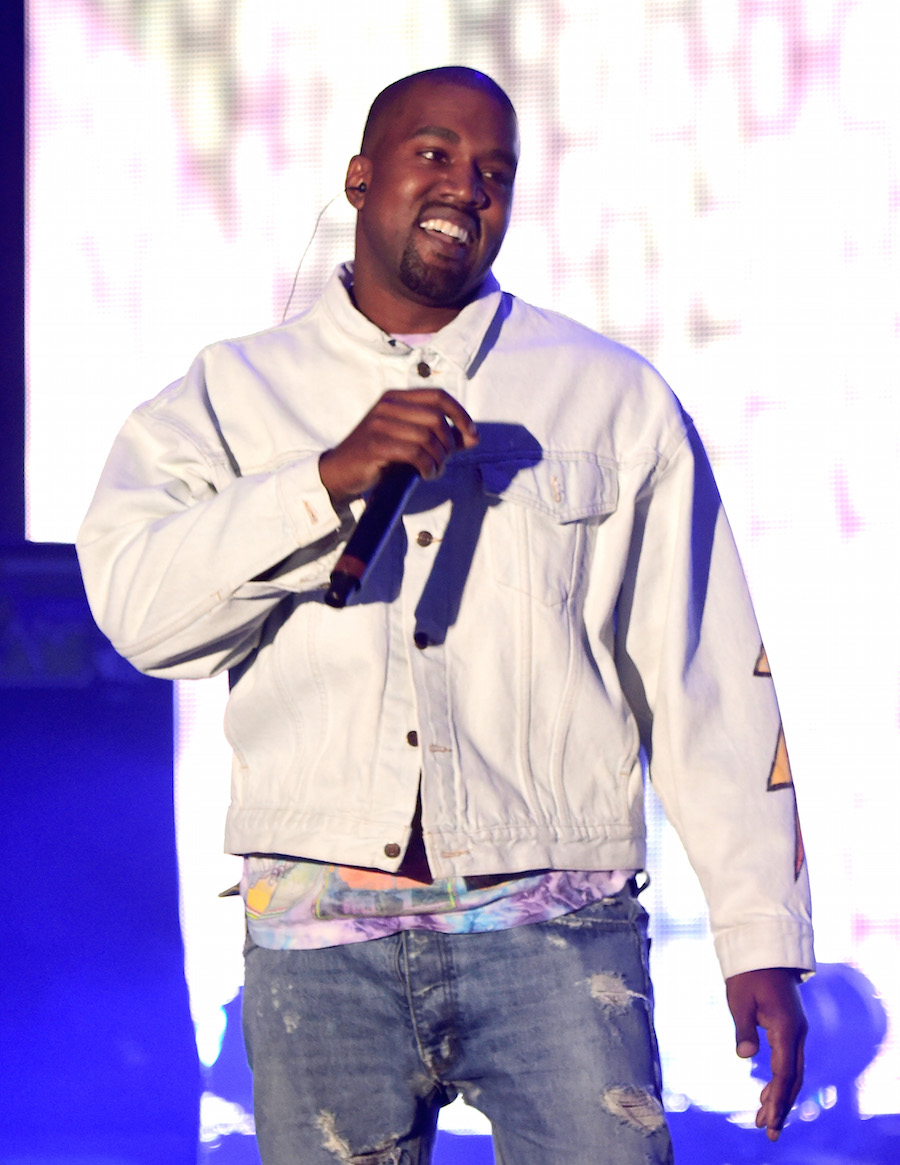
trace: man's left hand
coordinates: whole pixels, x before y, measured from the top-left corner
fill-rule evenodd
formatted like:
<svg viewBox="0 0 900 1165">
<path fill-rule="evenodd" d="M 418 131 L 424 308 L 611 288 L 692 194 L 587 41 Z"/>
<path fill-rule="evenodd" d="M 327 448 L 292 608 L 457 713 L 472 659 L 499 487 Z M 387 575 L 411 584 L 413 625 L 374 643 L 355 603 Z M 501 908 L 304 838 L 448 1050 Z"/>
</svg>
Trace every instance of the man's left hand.
<svg viewBox="0 0 900 1165">
<path fill-rule="evenodd" d="M 788 1114 L 798 1095 L 803 1080 L 804 1046 L 807 1024 L 798 989 L 799 974 L 794 970 L 783 968 L 769 968 L 742 973 L 726 979 L 726 996 L 735 1024 L 737 1055 L 743 1058 L 753 1057 L 759 1050 L 758 1027 L 765 1028 L 770 1049 L 771 1078 L 761 1092 L 761 1106 L 756 1117 L 756 1127 L 766 1128 L 769 1140 L 777 1140 Z"/>
</svg>

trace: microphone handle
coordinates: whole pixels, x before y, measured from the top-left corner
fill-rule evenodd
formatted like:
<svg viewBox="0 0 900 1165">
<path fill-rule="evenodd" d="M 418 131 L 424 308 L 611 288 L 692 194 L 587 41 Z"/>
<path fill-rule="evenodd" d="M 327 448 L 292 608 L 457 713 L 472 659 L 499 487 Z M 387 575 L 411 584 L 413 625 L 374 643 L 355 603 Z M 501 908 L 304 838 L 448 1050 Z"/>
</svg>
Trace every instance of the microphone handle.
<svg viewBox="0 0 900 1165">
<path fill-rule="evenodd" d="M 343 608 L 351 594 L 358 590 L 376 561 L 401 515 L 411 492 L 419 478 L 418 471 L 408 463 L 395 463 L 388 466 L 372 492 L 362 515 L 331 575 L 329 588 L 325 595 L 325 603 L 336 608 Z"/>
</svg>

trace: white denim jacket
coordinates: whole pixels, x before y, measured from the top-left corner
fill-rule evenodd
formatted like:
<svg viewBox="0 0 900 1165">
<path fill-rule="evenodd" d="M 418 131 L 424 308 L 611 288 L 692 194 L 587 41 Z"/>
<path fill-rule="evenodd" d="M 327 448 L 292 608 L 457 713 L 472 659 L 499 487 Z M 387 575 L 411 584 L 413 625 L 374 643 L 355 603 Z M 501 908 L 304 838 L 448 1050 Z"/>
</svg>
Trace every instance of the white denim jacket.
<svg viewBox="0 0 900 1165">
<path fill-rule="evenodd" d="M 645 863 L 642 745 L 654 784 L 704 886 L 724 974 L 766 966 L 813 967 L 807 881 L 777 705 L 738 556 L 694 427 L 657 373 L 635 354 L 559 315 L 524 304 L 488 281 L 480 296 L 420 350 L 391 339 L 355 310 L 345 288 L 351 268 L 339 269 L 312 310 L 274 329 L 205 348 L 184 378 L 133 412 L 115 443 L 77 542 L 86 588 L 97 622 L 119 651 L 143 671 L 168 678 L 205 677 L 230 668 L 232 685 L 225 726 L 235 759 L 225 848 L 234 853 L 277 853 L 395 871 L 408 842 L 421 771 L 423 835 L 434 876 L 508 873 L 539 868 L 636 869 Z M 373 575 L 345 610 L 325 606 L 323 590 L 363 503 L 336 513 L 318 475 L 318 456 L 343 438 L 385 390 L 439 385 L 459 400 L 480 426 L 481 444 L 452 458 L 440 480 L 419 484 Z"/>
</svg>

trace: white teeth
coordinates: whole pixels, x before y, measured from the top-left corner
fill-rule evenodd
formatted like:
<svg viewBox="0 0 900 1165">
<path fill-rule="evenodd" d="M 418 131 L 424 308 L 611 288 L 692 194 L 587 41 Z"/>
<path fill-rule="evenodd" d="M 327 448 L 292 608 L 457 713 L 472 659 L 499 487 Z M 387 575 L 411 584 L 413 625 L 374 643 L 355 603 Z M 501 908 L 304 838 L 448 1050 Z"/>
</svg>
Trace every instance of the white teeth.
<svg viewBox="0 0 900 1165">
<path fill-rule="evenodd" d="M 463 244 L 469 243 L 470 235 L 466 229 L 453 223 L 444 220 L 436 219 L 422 221 L 419 225 L 423 229 L 440 233 L 456 239 Z"/>
</svg>

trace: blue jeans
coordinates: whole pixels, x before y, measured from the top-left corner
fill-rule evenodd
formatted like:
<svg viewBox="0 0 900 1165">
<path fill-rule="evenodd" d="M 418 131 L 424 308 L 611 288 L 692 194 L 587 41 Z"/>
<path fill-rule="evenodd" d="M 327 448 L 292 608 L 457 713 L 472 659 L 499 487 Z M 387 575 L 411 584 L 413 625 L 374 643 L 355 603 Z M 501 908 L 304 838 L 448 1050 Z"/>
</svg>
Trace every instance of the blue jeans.
<svg viewBox="0 0 900 1165">
<path fill-rule="evenodd" d="M 438 1109 L 460 1093 L 491 1120 L 496 1160 L 503 1165 L 649 1165 L 672 1161 L 672 1150 L 660 1100 L 660 1077 L 647 964 L 646 913 L 628 890 L 557 919 L 489 933 L 461 934 L 409 931 L 382 939 L 312 951 L 269 950 L 251 946 L 245 959 L 244 1030 L 253 1076 L 258 1145 L 264 1165 L 427 1165 L 434 1140 Z"/>
</svg>

